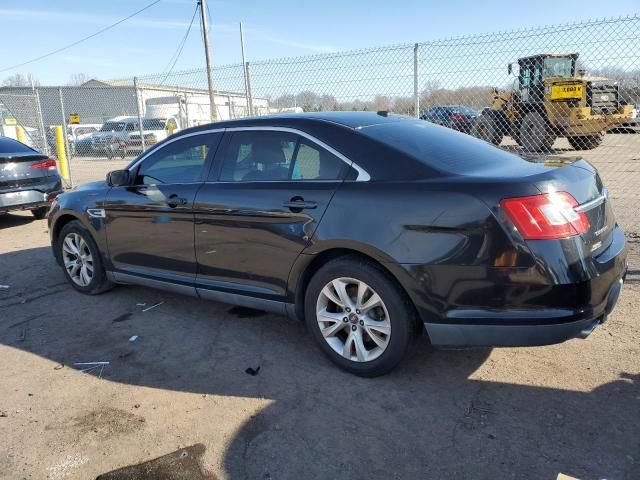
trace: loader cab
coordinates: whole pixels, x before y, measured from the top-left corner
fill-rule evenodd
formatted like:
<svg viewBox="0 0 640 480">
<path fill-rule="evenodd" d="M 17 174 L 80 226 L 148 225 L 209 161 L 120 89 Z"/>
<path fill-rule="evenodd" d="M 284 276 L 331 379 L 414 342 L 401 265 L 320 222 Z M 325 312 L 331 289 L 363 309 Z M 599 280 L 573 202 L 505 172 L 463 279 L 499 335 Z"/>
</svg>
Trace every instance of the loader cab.
<svg viewBox="0 0 640 480">
<path fill-rule="evenodd" d="M 523 103 L 541 103 L 544 99 L 544 80 L 548 78 L 565 78 L 569 79 L 575 77 L 576 63 L 578 54 L 544 54 L 518 59 L 519 72 L 518 81 L 519 101 Z"/>
</svg>

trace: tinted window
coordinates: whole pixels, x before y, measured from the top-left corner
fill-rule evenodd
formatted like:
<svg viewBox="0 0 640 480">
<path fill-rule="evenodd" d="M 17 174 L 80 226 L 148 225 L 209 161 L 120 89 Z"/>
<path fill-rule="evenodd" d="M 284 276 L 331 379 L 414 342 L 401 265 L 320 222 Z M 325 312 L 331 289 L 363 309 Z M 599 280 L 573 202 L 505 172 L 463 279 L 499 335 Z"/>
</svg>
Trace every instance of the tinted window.
<svg viewBox="0 0 640 480">
<path fill-rule="evenodd" d="M 286 132 L 272 131 L 235 132 L 225 151 L 220 176 L 220 181 L 274 181 L 297 180 L 332 180 L 342 178 L 346 164 L 336 156 L 310 141 L 301 138 L 297 135 Z"/>
<path fill-rule="evenodd" d="M 484 142 L 467 135 L 451 131 L 443 131 L 426 122 L 411 120 L 391 123 L 380 124 L 364 127 L 358 130 L 363 134 L 408 155 L 429 166 L 445 172 L 462 174 L 495 168 L 506 168 L 522 162 L 520 157 L 503 151 Z"/>
<path fill-rule="evenodd" d="M 138 126 L 132 123 L 127 123 L 126 127 L 126 131 L 132 131 Z"/>
<path fill-rule="evenodd" d="M 296 180 L 334 180 L 342 178 L 342 173 L 347 165 L 342 160 L 326 150 L 302 138 L 299 143 L 294 162 L 291 179 Z"/>
<path fill-rule="evenodd" d="M 136 184 L 183 183 L 196 182 L 200 180 L 203 167 L 211 149 L 215 147 L 219 136 L 208 134 L 189 136 L 173 142 L 157 150 L 141 163 L 137 176 Z"/>
</svg>

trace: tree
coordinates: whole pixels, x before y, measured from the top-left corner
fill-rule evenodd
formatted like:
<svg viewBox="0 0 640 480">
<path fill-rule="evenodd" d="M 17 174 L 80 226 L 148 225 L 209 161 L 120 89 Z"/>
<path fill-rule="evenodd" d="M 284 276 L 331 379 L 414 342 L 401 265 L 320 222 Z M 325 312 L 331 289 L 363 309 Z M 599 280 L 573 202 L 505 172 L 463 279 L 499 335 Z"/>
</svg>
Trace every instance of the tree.
<svg viewBox="0 0 640 480">
<path fill-rule="evenodd" d="M 39 86 L 40 82 L 32 77 L 31 74 L 16 73 L 16 74 L 7 77 L 6 76 L 2 82 L 3 86 L 14 87 L 26 87 L 35 86 Z"/>
<path fill-rule="evenodd" d="M 74 86 L 79 86 L 85 83 L 91 79 L 88 74 L 82 73 L 75 73 L 71 75 L 67 85 Z"/>
</svg>

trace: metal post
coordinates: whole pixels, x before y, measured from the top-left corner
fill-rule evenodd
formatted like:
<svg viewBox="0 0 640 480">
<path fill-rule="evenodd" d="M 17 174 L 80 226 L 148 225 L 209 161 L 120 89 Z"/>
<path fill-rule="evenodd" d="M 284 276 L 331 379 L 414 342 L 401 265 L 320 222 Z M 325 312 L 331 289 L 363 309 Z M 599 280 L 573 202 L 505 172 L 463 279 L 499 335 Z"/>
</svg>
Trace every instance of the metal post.
<svg viewBox="0 0 640 480">
<path fill-rule="evenodd" d="M 137 77 L 134 77 L 134 85 L 136 100 L 136 106 L 137 114 L 139 125 L 139 130 L 141 141 L 141 149 L 143 153 L 145 150 L 145 144 L 143 122 L 143 116 L 142 112 L 143 108 L 141 106 L 140 102 L 138 85 L 137 81 Z"/>
<path fill-rule="evenodd" d="M 46 133 L 43 119 L 41 106 L 39 92 L 38 88 L 34 88 L 37 106 L 37 110 L 39 125 L 41 132 L 41 136 L 43 145 L 42 146 L 43 152 L 47 155 L 49 155 L 49 148 L 47 138 L 47 133 Z"/>
<path fill-rule="evenodd" d="M 243 31 L 242 22 L 240 22 L 240 31 L 241 49 L 243 69 L 244 76 L 245 90 L 246 103 L 248 107 L 249 116 L 252 116 L 253 112 L 252 111 L 252 106 L 250 101 L 249 84 L 248 73 L 248 69 L 247 64 L 245 58 L 245 51 Z"/>
<path fill-rule="evenodd" d="M 62 126 L 64 133 L 64 138 L 65 150 L 67 153 L 67 165 L 69 186 L 72 188 L 73 186 L 72 176 L 71 161 L 72 156 L 71 151 L 69 147 L 68 134 L 68 126 L 67 124 L 63 98 L 62 90 L 59 86 L 58 90 L 62 120 Z"/>
<path fill-rule="evenodd" d="M 253 105 L 251 88 L 250 73 L 250 69 L 249 62 L 246 62 L 245 68 L 246 74 L 247 86 L 248 102 L 249 102 L 248 106 L 250 114 L 251 115 L 253 115 Z"/>
<path fill-rule="evenodd" d="M 420 101 L 418 89 L 418 53 L 419 45 L 417 42 L 414 46 L 414 116 L 419 118 L 420 114 Z"/>
<path fill-rule="evenodd" d="M 217 118 L 213 85 L 210 54 L 209 48 L 208 31 L 206 8 L 206 0 L 198 0 L 198 5 L 200 6 L 200 10 L 202 22 L 203 38 L 205 54 L 208 86 L 210 105 L 210 114 L 211 120 L 215 122 Z"/>
</svg>

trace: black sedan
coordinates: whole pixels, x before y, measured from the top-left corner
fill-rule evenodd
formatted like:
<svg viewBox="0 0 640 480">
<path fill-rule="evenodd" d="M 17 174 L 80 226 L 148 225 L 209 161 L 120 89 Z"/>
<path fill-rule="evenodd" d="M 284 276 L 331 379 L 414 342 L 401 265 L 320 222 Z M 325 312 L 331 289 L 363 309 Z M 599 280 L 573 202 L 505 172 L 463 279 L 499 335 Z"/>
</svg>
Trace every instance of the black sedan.
<svg viewBox="0 0 640 480">
<path fill-rule="evenodd" d="M 465 133 L 470 133 L 475 122 L 478 116 L 478 112 L 471 108 L 464 105 L 444 105 L 431 108 L 425 111 L 420 118 L 424 120 L 456 130 Z"/>
<path fill-rule="evenodd" d="M 62 183 L 56 167 L 56 162 L 45 155 L 15 140 L 5 137 L 0 137 L 0 214 L 16 210 L 30 210 L 36 219 L 44 219 L 49 209 L 50 203 L 56 195 L 62 192 Z"/>
<path fill-rule="evenodd" d="M 360 376 L 382 375 L 400 362 L 418 334 L 424 330 L 432 344 L 451 346 L 513 346 L 550 344 L 588 335 L 614 308 L 626 270 L 625 242 L 597 171 L 583 159 L 565 163 L 529 161 L 471 137 L 429 123 L 384 113 L 334 112 L 225 121 L 184 130 L 143 153 L 125 169 L 109 173 L 106 182 L 95 182 L 61 195 L 53 205 L 49 220 L 53 251 L 72 286 L 82 293 L 98 294 L 118 283 L 143 285 L 303 318 L 319 347 L 339 366 Z"/>
</svg>

